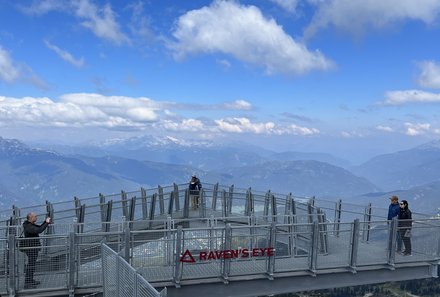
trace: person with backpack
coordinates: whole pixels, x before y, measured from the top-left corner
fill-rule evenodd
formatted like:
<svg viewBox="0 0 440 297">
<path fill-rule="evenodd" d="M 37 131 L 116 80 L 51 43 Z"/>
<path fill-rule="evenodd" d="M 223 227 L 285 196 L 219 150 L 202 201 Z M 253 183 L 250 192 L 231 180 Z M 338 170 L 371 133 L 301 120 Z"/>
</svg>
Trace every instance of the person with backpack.
<svg viewBox="0 0 440 297">
<path fill-rule="evenodd" d="M 198 203 L 200 191 L 202 189 L 202 185 L 199 178 L 198 179 L 194 173 L 191 178 L 189 184 L 189 192 L 192 208 L 194 210 L 198 208 Z"/>
<path fill-rule="evenodd" d="M 39 234 L 43 232 L 51 222 L 51 218 L 47 217 L 44 222 L 40 225 L 36 224 L 37 220 L 37 216 L 35 212 L 31 212 L 27 214 L 26 220 L 23 224 L 23 229 L 25 245 L 24 253 L 26 253 L 28 259 L 26 268 L 25 273 L 25 282 L 24 289 L 34 288 L 40 284 L 40 282 L 35 280 L 34 276 L 36 264 L 39 252 L 41 249 L 41 244 L 39 238 Z"/>
</svg>

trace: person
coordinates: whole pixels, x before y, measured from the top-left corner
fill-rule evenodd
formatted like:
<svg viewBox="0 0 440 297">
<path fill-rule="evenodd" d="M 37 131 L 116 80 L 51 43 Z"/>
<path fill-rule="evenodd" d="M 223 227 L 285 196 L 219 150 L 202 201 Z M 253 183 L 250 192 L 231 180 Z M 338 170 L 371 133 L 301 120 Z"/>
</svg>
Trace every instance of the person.
<svg viewBox="0 0 440 297">
<path fill-rule="evenodd" d="M 199 178 L 198 179 L 196 175 L 192 175 L 192 176 L 189 183 L 189 194 L 191 199 L 192 209 L 194 209 L 198 208 L 198 201 L 200 190 L 202 189 L 202 185 Z"/>
<path fill-rule="evenodd" d="M 388 215 L 388 221 L 391 221 L 394 217 L 398 217 L 399 211 L 400 213 L 400 208 L 397 196 L 394 195 L 390 197 L 391 202 L 389 206 Z M 400 232 L 397 232 L 396 235 L 396 242 L 397 248 L 396 246 L 396 251 L 400 253 L 401 252 L 402 244 L 402 240 L 400 236 Z"/>
<path fill-rule="evenodd" d="M 405 200 L 403 200 L 399 203 L 400 207 L 400 211 L 398 215 L 398 226 L 399 232 L 403 242 L 405 249 L 402 254 L 406 256 L 412 256 L 411 241 L 412 218 L 412 214 L 408 206 L 408 202 Z"/>
<path fill-rule="evenodd" d="M 36 224 L 37 220 L 37 216 L 33 211 L 27 214 L 26 220 L 23 224 L 23 231 L 24 235 L 26 242 L 26 247 L 25 252 L 28 260 L 25 272 L 25 288 L 31 288 L 35 287 L 41 283 L 38 281 L 34 280 L 35 267 L 39 252 L 41 248 L 41 244 L 39 238 L 39 234 L 43 232 L 47 227 L 50 223 L 50 217 L 47 217 L 44 222 L 40 225 Z"/>
</svg>

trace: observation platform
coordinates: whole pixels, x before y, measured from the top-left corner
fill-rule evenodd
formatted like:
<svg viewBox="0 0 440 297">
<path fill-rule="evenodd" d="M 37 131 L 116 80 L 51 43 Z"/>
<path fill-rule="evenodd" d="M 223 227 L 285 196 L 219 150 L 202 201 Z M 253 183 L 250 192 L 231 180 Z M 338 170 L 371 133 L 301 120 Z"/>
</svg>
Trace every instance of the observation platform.
<svg viewBox="0 0 440 297">
<path fill-rule="evenodd" d="M 280 194 L 270 191 L 262 192 L 215 184 L 205 184 L 198 197 L 199 205 L 197 209 L 192 208 L 187 185 L 174 185 L 108 195 L 101 194 L 91 198 L 74 198 L 73 200 L 19 208 L 14 205 L 10 211 L 0 211 L 0 248 L 0 295 L 5 296 L 195 296 L 225 297 L 260 296 L 329 288 L 437 277 L 440 258 L 440 220 L 421 214 L 413 214 L 412 256 L 404 256 L 396 252 L 397 221 L 386 221 L 387 209 L 374 207 L 370 204 L 360 205 L 337 201 L 321 200 L 314 197 L 297 197 L 292 194 Z M 24 289 L 25 254 L 16 249 L 18 242 L 27 240 L 20 237 L 23 222 L 29 211 L 36 212 L 41 220 L 48 214 L 54 221 L 40 237 L 42 247 L 36 269 L 36 278 L 42 284 L 30 289 Z"/>
</svg>

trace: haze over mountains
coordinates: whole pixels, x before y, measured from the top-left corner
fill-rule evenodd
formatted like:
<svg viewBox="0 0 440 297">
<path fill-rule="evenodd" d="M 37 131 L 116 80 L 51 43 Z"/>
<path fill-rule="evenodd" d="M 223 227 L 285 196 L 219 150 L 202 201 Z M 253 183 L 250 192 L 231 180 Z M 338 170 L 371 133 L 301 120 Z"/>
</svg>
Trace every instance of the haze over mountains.
<svg viewBox="0 0 440 297">
<path fill-rule="evenodd" d="M 270 189 L 277 193 L 292 193 L 296 196 L 307 197 L 314 196 L 327 199 L 362 200 L 356 201 L 364 204 L 371 201 L 378 206 L 387 207 L 389 195 L 396 193 L 401 197 L 408 200 L 413 210 L 432 214 L 436 214 L 440 205 L 440 141 L 436 141 L 408 150 L 377 156 L 359 166 L 350 166 L 350 162 L 325 153 L 287 152 L 279 153 L 252 146 L 240 144 L 218 145 L 207 142 L 181 142 L 173 137 L 155 138 L 147 137 L 113 141 L 100 144 L 76 147 L 35 144 L 27 145 L 17 140 L 0 138 L 0 202 L 2 207 L 40 204 L 46 200 L 57 201 L 70 199 L 74 196 L 81 197 L 95 196 L 99 193 L 117 193 L 121 190 L 135 190 L 142 186 L 147 188 L 175 183 L 179 184 L 186 183 L 191 173 L 197 173 L 203 182 L 229 185 L 266 191 Z"/>
</svg>

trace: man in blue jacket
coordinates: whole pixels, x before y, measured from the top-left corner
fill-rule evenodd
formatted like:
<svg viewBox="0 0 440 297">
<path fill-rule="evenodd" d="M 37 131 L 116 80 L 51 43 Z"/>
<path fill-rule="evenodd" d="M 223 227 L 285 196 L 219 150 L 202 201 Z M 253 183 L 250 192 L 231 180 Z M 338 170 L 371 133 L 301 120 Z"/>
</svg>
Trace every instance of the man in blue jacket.
<svg viewBox="0 0 440 297">
<path fill-rule="evenodd" d="M 400 208 L 397 196 L 394 195 L 390 197 L 391 202 L 389 206 L 388 215 L 388 220 L 390 221 L 395 217 L 397 217 L 400 212 Z M 402 242 L 399 230 L 397 230 L 396 240 L 397 246 L 396 250 L 397 252 L 401 252 L 402 246 Z"/>
</svg>

